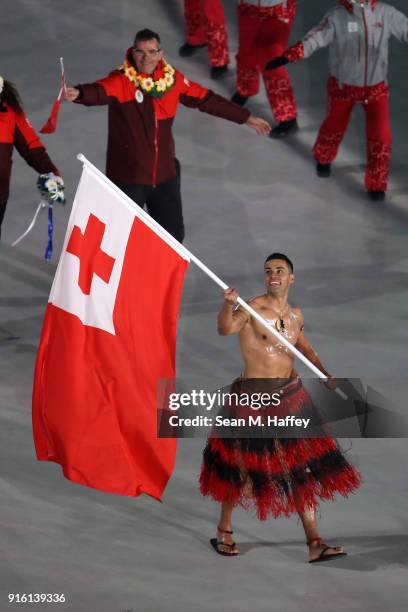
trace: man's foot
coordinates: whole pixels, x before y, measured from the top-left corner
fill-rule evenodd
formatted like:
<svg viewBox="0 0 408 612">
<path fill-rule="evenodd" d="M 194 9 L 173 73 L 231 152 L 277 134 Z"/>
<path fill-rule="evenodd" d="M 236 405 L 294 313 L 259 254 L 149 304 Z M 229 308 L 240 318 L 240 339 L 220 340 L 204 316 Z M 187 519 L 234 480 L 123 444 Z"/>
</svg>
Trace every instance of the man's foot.
<svg viewBox="0 0 408 612">
<path fill-rule="evenodd" d="M 284 121 L 277 124 L 271 131 L 269 135 L 272 138 L 282 138 L 286 137 L 291 134 L 295 133 L 299 128 L 298 123 L 296 118 Z"/>
<path fill-rule="evenodd" d="M 193 45 L 187 42 L 186 41 L 179 49 L 179 55 L 182 57 L 190 57 L 194 55 L 198 50 L 206 46 L 206 44 Z"/>
<path fill-rule="evenodd" d="M 240 93 L 236 92 L 235 92 L 231 98 L 231 101 L 238 105 L 244 107 L 249 98 L 248 96 L 241 95 Z"/>
<path fill-rule="evenodd" d="M 228 65 L 224 65 L 222 66 L 213 66 L 211 69 L 210 73 L 210 77 L 215 80 L 221 79 L 228 74 Z"/>
<path fill-rule="evenodd" d="M 366 193 L 368 193 L 368 197 L 373 201 L 377 201 L 376 202 L 385 200 L 385 195 L 386 195 L 384 191 L 376 190 L 370 190 Z"/>
<path fill-rule="evenodd" d="M 330 177 L 331 173 L 331 164 L 325 164 L 317 163 L 316 166 L 316 175 L 322 178 L 326 178 Z"/>
<path fill-rule="evenodd" d="M 232 537 L 233 531 L 221 529 L 220 527 L 217 527 L 217 538 L 209 540 L 211 544 L 218 554 L 225 556 L 236 556 L 239 554 L 239 550 L 237 546 Z"/>
<path fill-rule="evenodd" d="M 314 563 L 327 561 L 339 557 L 346 556 L 347 554 L 342 547 L 333 547 L 326 544 L 323 539 L 319 537 L 320 538 L 314 538 L 308 541 L 307 544 L 309 547 L 309 563 Z"/>
</svg>

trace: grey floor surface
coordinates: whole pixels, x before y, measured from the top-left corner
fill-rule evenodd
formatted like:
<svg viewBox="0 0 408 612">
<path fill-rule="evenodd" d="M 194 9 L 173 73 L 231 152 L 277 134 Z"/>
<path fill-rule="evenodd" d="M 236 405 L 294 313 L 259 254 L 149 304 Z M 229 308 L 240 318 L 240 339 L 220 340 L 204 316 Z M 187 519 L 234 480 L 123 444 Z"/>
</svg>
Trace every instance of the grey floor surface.
<svg viewBox="0 0 408 612">
<path fill-rule="evenodd" d="M 232 560 L 216 556 L 207 543 L 217 519 L 217 505 L 201 497 L 196 486 L 203 440 L 180 441 L 176 468 L 161 504 L 147 498 L 123 498 L 80 487 L 64 480 L 57 465 L 35 462 L 30 415 L 32 374 L 43 314 L 70 206 L 56 213 L 56 256 L 50 266 L 42 261 L 46 227 L 44 217 L 19 249 L 9 245 L 26 227 L 37 202 L 35 175 L 15 153 L 11 193 L 0 250 L 0 611 L 23 607 L 38 611 L 45 606 L 8 604 L 7 593 L 65 593 L 66 604 L 48 604 L 48 609 L 80 612 L 224 610 L 230 612 L 249 610 L 287 612 L 402 611 L 408 608 L 408 548 L 407 445 L 405 440 L 342 440 L 365 479 L 361 491 L 350 499 L 322 505 L 320 523 L 324 535 L 347 546 L 350 556 L 327 565 L 308 566 L 302 530 L 296 518 L 261 523 L 240 509 L 235 514 L 236 537 L 244 554 Z M 255 136 L 250 130 L 181 107 L 175 126 L 178 156 L 181 160 L 187 246 L 246 298 L 262 292 L 262 262 L 273 249 L 287 252 L 295 262 L 298 279 L 291 298 L 304 309 L 308 335 L 329 368 L 339 376 L 358 377 L 385 392 L 405 411 L 408 277 L 407 227 L 408 149 L 407 88 L 408 46 L 391 43 L 390 77 L 394 146 L 388 203 L 377 206 L 367 201 L 362 187 L 364 158 L 363 117 L 357 108 L 330 180 L 315 178 L 310 150 L 325 107 L 326 51 L 290 68 L 299 104 L 301 131 L 283 144 Z M 205 51 L 188 62 L 177 57 L 177 46 L 184 40 L 181 1 L 46 0 L 2 0 L 1 73 L 17 82 L 32 123 L 38 128 L 46 117 L 58 83 L 58 58 L 63 54 L 69 83 L 94 80 L 119 63 L 136 30 L 147 25 L 161 32 L 168 58 L 192 78 L 210 86 Z M 215 318 L 222 298 L 217 287 L 192 265 L 185 286 L 179 326 L 178 373 L 181 378 L 228 379 L 239 373 L 241 364 L 236 338 L 222 338 L 216 335 Z M 106 132 L 106 110 L 63 105 L 58 133 L 43 139 L 66 181 L 70 202 L 81 170 L 75 156 L 80 151 L 103 170 Z M 300 2 L 293 40 L 317 22 L 331 2 L 308 0 Z M 235 1 L 225 1 L 232 52 L 236 51 Z M 271 118 L 263 91 L 250 105 L 254 113 Z M 231 95 L 235 82 L 232 76 L 215 86 L 220 93 Z M 403 11 L 406 2 L 394 0 L 394 4 Z"/>
</svg>

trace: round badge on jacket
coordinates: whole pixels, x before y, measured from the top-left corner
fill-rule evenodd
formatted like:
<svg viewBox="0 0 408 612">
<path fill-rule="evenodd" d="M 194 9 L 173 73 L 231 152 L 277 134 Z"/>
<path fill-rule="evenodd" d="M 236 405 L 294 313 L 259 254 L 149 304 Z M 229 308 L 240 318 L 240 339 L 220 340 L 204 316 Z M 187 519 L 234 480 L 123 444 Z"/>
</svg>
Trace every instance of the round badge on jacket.
<svg viewBox="0 0 408 612">
<path fill-rule="evenodd" d="M 137 89 L 135 93 L 135 98 L 138 103 L 142 103 L 144 99 L 144 97 L 142 91 L 139 89 Z"/>
</svg>

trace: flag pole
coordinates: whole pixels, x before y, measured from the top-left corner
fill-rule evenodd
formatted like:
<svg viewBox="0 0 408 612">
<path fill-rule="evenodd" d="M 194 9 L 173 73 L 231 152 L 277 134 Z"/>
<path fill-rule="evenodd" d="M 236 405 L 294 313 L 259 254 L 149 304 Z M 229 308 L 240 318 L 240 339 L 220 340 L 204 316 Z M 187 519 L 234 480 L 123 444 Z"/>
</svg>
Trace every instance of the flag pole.
<svg viewBox="0 0 408 612">
<path fill-rule="evenodd" d="M 135 212 L 136 216 L 140 218 L 154 231 L 186 258 L 194 263 L 224 291 L 228 289 L 228 285 L 223 281 L 199 259 L 169 233 L 139 206 L 125 194 L 82 154 L 78 154 L 76 158 L 80 161 L 113 189 L 131 208 Z M 301 361 L 319 378 L 326 381 L 328 377 L 309 360 L 293 345 L 271 325 L 255 310 L 241 298 L 239 297 L 236 302 L 262 325 L 293 354 Z"/>
<path fill-rule="evenodd" d="M 65 73 L 64 68 L 63 57 L 60 57 L 60 61 L 61 75 L 62 85 L 63 93 L 66 94 L 66 86 Z"/>
</svg>

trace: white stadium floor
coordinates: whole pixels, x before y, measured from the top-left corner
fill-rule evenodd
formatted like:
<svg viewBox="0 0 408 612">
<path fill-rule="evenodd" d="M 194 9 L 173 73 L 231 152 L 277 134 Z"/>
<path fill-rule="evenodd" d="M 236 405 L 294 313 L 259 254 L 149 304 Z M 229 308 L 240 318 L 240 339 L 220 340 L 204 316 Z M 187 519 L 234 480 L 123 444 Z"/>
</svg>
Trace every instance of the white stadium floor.
<svg viewBox="0 0 408 612">
<path fill-rule="evenodd" d="M 333 612 L 401 612 L 407 609 L 408 533 L 407 440 L 353 439 L 350 455 L 364 476 L 361 491 L 347 500 L 322 504 L 320 523 L 324 536 L 347 547 L 350 556 L 323 565 L 309 566 L 302 529 L 296 518 L 262 523 L 242 510 L 235 511 L 235 535 L 243 554 L 231 560 L 216 555 L 209 545 L 217 520 L 217 505 L 199 495 L 197 480 L 204 440 L 180 440 L 176 468 L 160 504 L 148 497 L 130 498 L 109 495 L 65 481 L 57 465 L 35 461 L 31 425 L 31 392 L 33 368 L 44 310 L 81 167 L 75 155 L 82 151 L 99 169 L 104 169 L 107 118 L 105 107 L 90 109 L 64 104 L 57 133 L 42 138 L 67 183 L 68 206 L 56 210 L 56 247 L 52 264 L 42 262 L 47 222 L 42 218 L 28 238 L 15 249 L 9 245 L 26 227 L 37 205 L 36 176 L 15 151 L 11 192 L 0 245 L 0 611 L 24 606 L 8 603 L 8 593 L 65 593 L 66 604 L 48 604 L 48 609 L 78 612 L 159 612 L 222 611 Z M 182 185 L 187 247 L 246 298 L 262 291 L 262 262 L 271 251 L 283 251 L 293 259 L 298 277 L 291 300 L 303 308 L 308 335 L 329 369 L 339 376 L 360 378 L 391 396 L 401 410 L 405 409 L 406 388 L 408 269 L 407 234 L 408 210 L 408 146 L 407 99 L 408 46 L 393 42 L 390 47 L 390 85 L 394 139 L 390 186 L 386 203 L 374 204 L 367 200 L 363 187 L 364 143 L 363 114 L 357 109 L 329 180 L 316 178 L 310 150 L 325 109 L 326 51 L 290 67 L 298 102 L 300 131 L 282 143 L 256 136 L 252 131 L 181 106 L 174 127 L 178 157 L 182 165 Z M 229 97 L 234 89 L 234 75 L 216 83 L 210 82 L 205 50 L 190 60 L 179 59 L 177 49 L 184 39 L 181 1 L 79 0 L 2 0 L 0 72 L 18 85 L 32 124 L 38 129 L 46 118 L 58 85 L 58 57 L 64 57 L 68 83 L 86 82 L 102 76 L 119 64 L 137 29 L 148 26 L 160 32 L 168 59 L 193 79 Z M 191 264 L 185 286 L 179 324 L 177 359 L 179 377 L 229 381 L 242 370 L 236 339 L 217 336 L 215 318 L 223 297 L 217 287 Z M 318 22 L 331 1 L 301 0 L 292 42 Z M 225 0 L 232 56 L 237 49 L 234 1 Z M 264 91 L 248 105 L 255 114 L 271 119 Z M 26 604 L 28 610 L 43 610 L 45 605 Z M 396 7 L 407 10 L 404 0 L 392 0 Z"/>
</svg>

